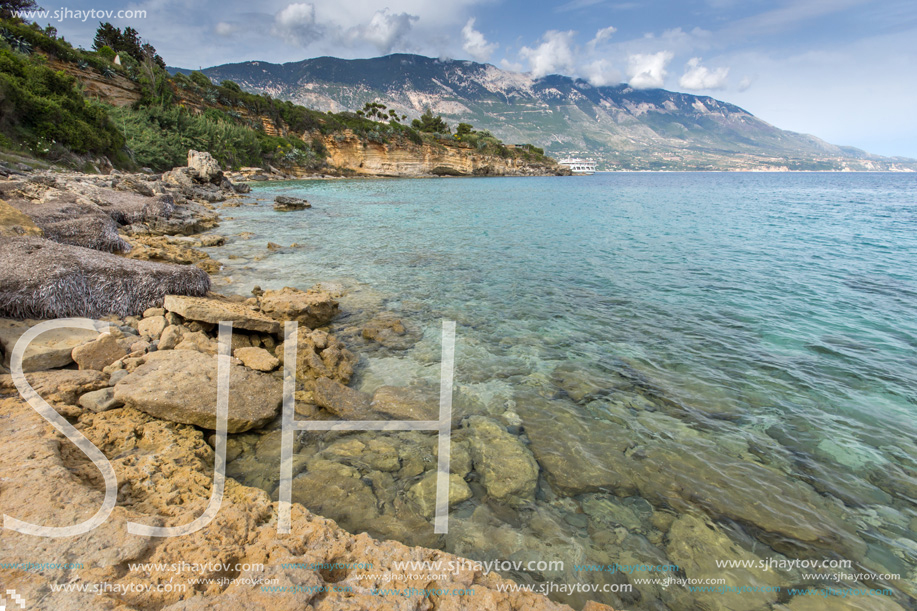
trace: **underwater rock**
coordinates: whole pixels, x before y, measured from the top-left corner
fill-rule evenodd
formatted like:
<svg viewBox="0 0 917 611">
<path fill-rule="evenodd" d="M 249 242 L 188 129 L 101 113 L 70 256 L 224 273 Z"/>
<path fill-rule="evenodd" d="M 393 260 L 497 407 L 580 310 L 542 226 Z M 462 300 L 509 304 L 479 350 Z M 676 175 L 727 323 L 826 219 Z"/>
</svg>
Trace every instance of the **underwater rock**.
<svg viewBox="0 0 917 611">
<path fill-rule="evenodd" d="M 510 505 L 533 500 L 539 471 L 538 466 L 532 454 L 518 438 L 510 434 L 496 422 L 483 416 L 471 416 L 465 423 L 475 472 L 481 474 L 481 481 L 489 496 L 496 500 Z"/>
</svg>

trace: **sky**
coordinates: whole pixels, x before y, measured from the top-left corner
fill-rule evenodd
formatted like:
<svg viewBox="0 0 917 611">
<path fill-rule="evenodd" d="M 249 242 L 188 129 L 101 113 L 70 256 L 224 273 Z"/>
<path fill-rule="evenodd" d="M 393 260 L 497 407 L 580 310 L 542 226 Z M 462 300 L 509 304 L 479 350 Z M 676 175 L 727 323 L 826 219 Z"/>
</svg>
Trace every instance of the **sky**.
<svg viewBox="0 0 917 611">
<path fill-rule="evenodd" d="M 598 86 L 625 83 L 637 88 L 656 87 L 711 96 L 732 103 L 781 128 L 812 134 L 835 144 L 855 146 L 876 154 L 917 157 L 917 3 L 912 0 L 610 0 L 526 0 L 316 0 L 309 2 L 232 0 L 187 2 L 150 0 L 124 4 L 101 0 L 55 5 L 39 1 L 49 11 L 123 10 L 146 11 L 144 18 L 103 19 L 121 27 L 130 25 L 155 46 L 169 65 L 190 68 L 253 60 L 281 63 L 326 55 L 347 58 L 362 58 L 402 52 L 486 62 L 501 68 L 540 76 L 554 73 L 583 78 Z M 69 42 L 89 48 L 99 18 L 56 18 L 53 14 L 39 24 L 52 23 Z"/>
</svg>

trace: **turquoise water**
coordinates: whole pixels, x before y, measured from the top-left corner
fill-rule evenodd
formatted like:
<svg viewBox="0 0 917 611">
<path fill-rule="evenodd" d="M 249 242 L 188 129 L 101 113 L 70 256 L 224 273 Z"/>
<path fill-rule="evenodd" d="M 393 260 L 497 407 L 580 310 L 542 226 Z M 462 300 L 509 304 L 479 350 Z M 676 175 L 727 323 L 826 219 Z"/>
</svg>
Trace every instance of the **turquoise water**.
<svg viewBox="0 0 917 611">
<path fill-rule="evenodd" d="M 370 392 L 382 384 L 409 385 L 438 379 L 438 328 L 443 319 L 458 321 L 456 381 L 481 412 L 512 425 L 519 391 L 532 389 L 579 416 L 615 403 L 601 394 L 585 398 L 557 381 L 557 371 L 581 370 L 586 377 L 637 376 L 651 413 L 666 413 L 674 422 L 658 436 L 672 440 L 689 428 L 693 437 L 714 442 L 733 460 L 753 461 L 776 471 L 793 487 L 809 486 L 866 545 L 863 552 L 840 551 L 873 572 L 900 573 L 901 579 L 888 581 L 898 596 L 913 595 L 917 542 L 917 176 L 891 174 L 670 174 L 599 174 L 587 177 L 397 180 L 301 181 L 257 186 L 252 195 L 260 204 L 227 209 L 219 232 L 230 240 L 210 255 L 226 264 L 216 290 L 246 293 L 252 288 L 308 287 L 319 282 L 343 288 L 345 313 L 334 331 L 358 342 L 352 349 L 363 356 L 354 386 Z M 355 329 L 378 312 L 392 312 L 424 333 L 424 339 L 408 351 L 391 351 L 360 343 Z M 764 527 L 710 512 L 705 513 L 731 538 L 750 549 Z M 640 599 L 606 599 L 635 608 L 679 608 L 669 591 L 647 588 Z M 280 192 L 308 198 L 314 209 L 298 213 L 274 213 L 268 200 Z M 581 507 L 566 506 L 542 479 L 538 499 L 553 510 L 583 514 L 584 497 L 571 496 Z M 665 555 L 668 538 L 634 527 L 627 536 L 641 536 Z M 483 550 L 447 540 L 446 547 L 465 554 L 495 555 L 502 550 Z M 694 512 L 653 498 L 653 511 Z M 814 558 L 828 554 L 818 543 L 795 546 Z M 609 493 L 604 500 L 629 506 L 639 495 L 617 497 Z M 287 248 L 266 251 L 269 240 Z M 777 546 L 760 556 L 787 552 Z M 627 402 L 631 415 L 643 408 Z M 591 558 L 588 544 L 577 552 Z"/>
</svg>

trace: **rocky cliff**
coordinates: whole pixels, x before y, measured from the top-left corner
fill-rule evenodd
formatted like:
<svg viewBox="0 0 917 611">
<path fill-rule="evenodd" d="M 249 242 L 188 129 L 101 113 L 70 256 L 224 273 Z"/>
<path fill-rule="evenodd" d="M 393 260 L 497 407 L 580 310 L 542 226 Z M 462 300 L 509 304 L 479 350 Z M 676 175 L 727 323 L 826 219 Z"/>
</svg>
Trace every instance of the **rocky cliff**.
<svg viewBox="0 0 917 611">
<path fill-rule="evenodd" d="M 365 140 L 348 131 L 341 134 L 326 135 L 323 140 L 329 155 L 328 161 L 331 165 L 363 175 L 392 176 L 402 177 L 440 175 L 461 176 L 524 176 L 567 175 L 570 171 L 552 162 L 532 162 L 518 156 L 508 157 L 484 154 L 473 148 L 455 143 L 430 143 L 417 144 L 406 139 L 384 143 Z"/>
</svg>

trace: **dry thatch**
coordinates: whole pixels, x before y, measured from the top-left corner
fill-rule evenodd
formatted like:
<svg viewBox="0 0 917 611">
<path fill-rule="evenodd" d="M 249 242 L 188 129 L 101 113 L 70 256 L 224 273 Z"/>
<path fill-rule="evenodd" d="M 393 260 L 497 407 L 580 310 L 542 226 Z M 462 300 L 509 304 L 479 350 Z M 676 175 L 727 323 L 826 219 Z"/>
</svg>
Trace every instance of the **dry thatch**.
<svg viewBox="0 0 917 611">
<path fill-rule="evenodd" d="M 56 243 L 39 237 L 4 237 L 0 242 L 0 317 L 23 318 L 52 318 L 77 316 L 95 318 L 110 314 L 119 316 L 138 315 L 148 308 L 161 305 L 166 294 L 204 296 L 210 288 L 210 277 L 196 266 L 182 266 L 133 260 L 91 249 Z"/>
<path fill-rule="evenodd" d="M 98 206 L 84 201 L 77 201 L 78 195 L 67 193 L 62 196 L 54 198 L 42 203 L 28 201 L 24 199 L 10 199 L 8 203 L 30 217 L 48 239 L 61 243 L 110 252 L 125 252 L 130 250 L 130 245 L 119 236 L 117 224 L 113 218 Z"/>
</svg>

